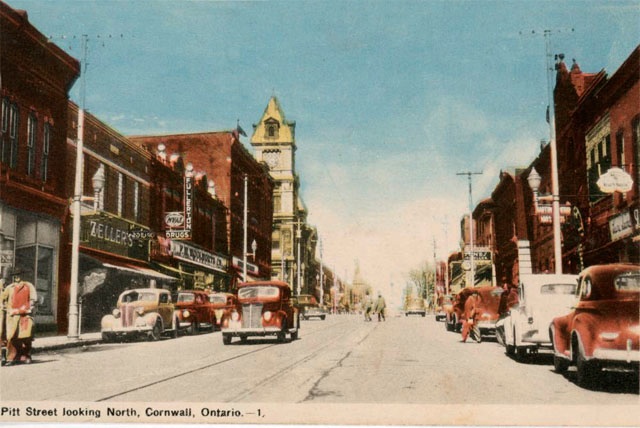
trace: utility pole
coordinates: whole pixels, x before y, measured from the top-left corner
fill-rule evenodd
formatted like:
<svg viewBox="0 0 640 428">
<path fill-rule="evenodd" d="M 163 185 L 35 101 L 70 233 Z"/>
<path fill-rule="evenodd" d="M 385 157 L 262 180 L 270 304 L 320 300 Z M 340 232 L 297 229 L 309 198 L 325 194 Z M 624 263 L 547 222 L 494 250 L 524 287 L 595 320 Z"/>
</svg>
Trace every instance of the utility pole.
<svg viewBox="0 0 640 428">
<path fill-rule="evenodd" d="M 320 305 L 324 304 L 323 296 L 324 292 L 323 287 L 323 251 L 322 242 L 321 238 L 319 238 L 319 242 L 320 262 L 320 272 L 319 276 L 320 286 Z"/>
<path fill-rule="evenodd" d="M 301 231 L 300 220 L 298 217 L 297 222 L 297 228 L 296 232 L 297 244 L 297 267 L 296 271 L 297 277 L 297 291 L 296 295 L 299 297 L 300 296 L 301 288 L 301 238 L 302 236 Z"/>
<path fill-rule="evenodd" d="M 248 177 L 245 173 L 243 178 L 244 184 L 244 194 L 243 225 L 243 281 L 246 282 L 247 280 L 247 225 L 248 209 L 247 205 L 248 201 Z"/>
<path fill-rule="evenodd" d="M 469 224 L 470 246 L 470 277 L 471 287 L 475 286 L 475 277 L 474 254 L 474 242 L 473 219 L 473 208 L 472 185 L 472 175 L 482 175 L 482 172 L 473 172 L 467 171 L 458 173 L 455 175 L 466 175 L 468 178 L 469 207 Z"/>
<path fill-rule="evenodd" d="M 555 130 L 555 118 L 553 88 L 552 82 L 555 69 L 551 52 L 551 38 L 553 33 L 575 32 L 573 28 L 568 29 L 546 29 L 541 32 L 545 40 L 545 45 L 547 92 L 548 101 L 547 112 L 547 121 L 549 125 L 550 145 L 551 178 L 552 192 L 552 218 L 554 250 L 555 274 L 562 274 L 562 253 L 561 240 L 560 217 L 559 188 L 558 166 L 557 159 L 557 148 Z M 532 30 L 530 34 L 535 36 L 541 33 Z"/>
</svg>

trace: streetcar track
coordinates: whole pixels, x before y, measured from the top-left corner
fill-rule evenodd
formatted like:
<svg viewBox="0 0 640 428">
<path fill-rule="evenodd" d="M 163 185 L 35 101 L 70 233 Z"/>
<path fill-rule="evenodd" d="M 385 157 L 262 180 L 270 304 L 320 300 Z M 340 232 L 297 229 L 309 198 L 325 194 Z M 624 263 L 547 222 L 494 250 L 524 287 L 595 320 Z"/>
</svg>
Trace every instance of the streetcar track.
<svg viewBox="0 0 640 428">
<path fill-rule="evenodd" d="M 283 344 L 277 343 L 268 344 L 258 349 L 256 349 L 218 361 L 170 376 L 142 385 L 132 388 L 95 400 L 95 402 L 101 402 L 110 400 L 117 397 L 136 392 L 182 377 L 204 370 L 232 361 L 261 352 L 275 346 L 280 346 Z M 318 332 L 322 332 L 336 325 L 327 325 L 315 331 Z M 310 357 L 306 357 L 295 363 L 296 364 L 303 360 Z M 264 384 L 263 380 L 259 385 Z M 328 344 L 323 347 L 321 349 L 329 345 Z"/>
</svg>

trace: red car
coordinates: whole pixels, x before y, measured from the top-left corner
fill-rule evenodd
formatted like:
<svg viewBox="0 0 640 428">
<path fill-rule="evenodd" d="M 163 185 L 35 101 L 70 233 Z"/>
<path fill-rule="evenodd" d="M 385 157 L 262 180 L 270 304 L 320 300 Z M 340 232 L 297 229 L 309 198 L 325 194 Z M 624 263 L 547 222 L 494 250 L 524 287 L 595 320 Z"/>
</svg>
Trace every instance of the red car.
<svg viewBox="0 0 640 428">
<path fill-rule="evenodd" d="M 484 286 L 480 287 L 468 287 L 461 290 L 454 296 L 452 304 L 445 307 L 446 316 L 445 325 L 447 331 L 460 331 L 464 314 L 464 306 L 467 299 L 473 292 L 477 292 L 480 298 L 478 305 L 479 312 L 478 325 L 482 334 L 494 333 L 496 323 L 499 317 L 498 313 L 500 298 L 502 292 L 502 288 L 491 286 Z"/>
<path fill-rule="evenodd" d="M 238 304 L 230 313 L 223 316 L 221 329 L 224 344 L 227 345 L 231 343 L 233 337 L 239 337 L 243 343 L 249 336 L 262 336 L 275 335 L 280 342 L 284 342 L 287 334 L 290 334 L 291 340 L 297 340 L 300 322 L 300 316 L 298 308 L 294 306 L 289 285 L 280 281 L 259 281 L 239 284 L 237 293 Z"/>
<path fill-rule="evenodd" d="M 576 293 L 577 301 L 572 311 L 566 315 L 554 318 L 550 327 L 550 332 L 554 353 L 554 367 L 557 372 L 564 373 L 570 365 L 577 365 L 577 380 L 580 385 L 591 386 L 602 369 L 611 369 L 633 371 L 638 375 L 640 356 L 639 340 L 640 334 L 640 266 L 627 264 L 592 265 L 582 271 L 579 277 Z"/>
<path fill-rule="evenodd" d="M 232 293 L 220 292 L 209 293 L 209 301 L 213 307 L 215 318 L 215 324 L 216 328 L 220 329 L 222 320 L 224 314 L 229 312 L 236 307 L 237 303 L 237 299 L 236 295 Z"/>
<path fill-rule="evenodd" d="M 215 325 L 215 319 L 214 308 L 209 299 L 209 295 L 205 291 L 197 290 L 183 290 L 178 292 L 175 305 L 176 313 L 178 314 L 180 329 L 185 331 L 188 334 L 193 334 L 204 328 L 213 330 Z"/>
</svg>

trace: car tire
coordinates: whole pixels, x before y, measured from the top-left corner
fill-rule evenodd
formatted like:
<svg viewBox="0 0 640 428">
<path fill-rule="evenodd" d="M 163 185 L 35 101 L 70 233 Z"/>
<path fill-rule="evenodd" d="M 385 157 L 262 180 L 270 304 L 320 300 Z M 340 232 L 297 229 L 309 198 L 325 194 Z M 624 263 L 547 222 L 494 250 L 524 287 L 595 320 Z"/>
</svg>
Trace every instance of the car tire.
<svg viewBox="0 0 640 428">
<path fill-rule="evenodd" d="M 597 378 L 599 372 L 599 368 L 596 363 L 587 360 L 584 354 L 583 346 L 578 342 L 578 354 L 576 359 L 577 375 L 577 382 L 579 386 L 586 387 L 590 387 L 596 384 Z"/>
<path fill-rule="evenodd" d="M 176 318 L 174 318 L 174 327 L 171 336 L 173 339 L 178 338 L 179 332 L 179 320 L 176 316 Z"/>
<path fill-rule="evenodd" d="M 325 320 L 326 316 L 322 316 L 321 319 L 321 320 Z"/>
<path fill-rule="evenodd" d="M 298 339 L 298 329 L 295 330 L 295 331 L 290 334 L 291 341 L 294 341 Z"/>
<path fill-rule="evenodd" d="M 246 343 L 248 339 L 249 338 L 245 335 L 241 335 L 240 338 L 241 343 Z"/>
<path fill-rule="evenodd" d="M 515 346 L 515 352 L 516 360 L 520 362 L 521 362 L 525 361 L 528 354 L 527 353 L 527 348 L 525 347 L 521 347 Z"/>
<path fill-rule="evenodd" d="M 224 345 L 228 345 L 231 344 L 232 338 L 233 337 L 229 334 L 222 334 L 223 343 Z"/>
<path fill-rule="evenodd" d="M 555 372 L 558 373 L 562 374 L 566 372 L 568 370 L 570 363 L 569 361 L 554 354 L 553 359 L 553 363 Z"/>
<path fill-rule="evenodd" d="M 281 329 L 282 330 L 277 333 L 277 341 L 281 343 L 283 343 L 286 341 L 286 337 L 287 325 L 286 319 L 283 319 L 282 321 L 282 325 Z"/>
<path fill-rule="evenodd" d="M 156 320 L 156 322 L 153 327 L 151 331 L 149 333 L 149 339 L 152 341 L 156 341 L 160 339 L 162 332 L 162 325 L 160 320 Z"/>
<path fill-rule="evenodd" d="M 111 334 L 102 332 L 104 333 L 101 334 L 102 340 L 103 342 L 108 343 L 113 341 L 113 338 Z"/>
</svg>

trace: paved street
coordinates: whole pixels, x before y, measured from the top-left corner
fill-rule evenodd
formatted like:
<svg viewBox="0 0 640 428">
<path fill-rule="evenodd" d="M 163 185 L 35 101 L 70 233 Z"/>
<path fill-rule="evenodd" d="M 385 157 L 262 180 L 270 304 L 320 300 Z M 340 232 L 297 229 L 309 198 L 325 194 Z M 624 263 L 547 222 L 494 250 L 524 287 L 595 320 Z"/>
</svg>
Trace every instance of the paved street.
<svg viewBox="0 0 640 428">
<path fill-rule="evenodd" d="M 387 403 L 534 405 L 538 404 L 615 405 L 638 404 L 638 382 L 633 376 L 617 375 L 604 378 L 597 390 L 586 390 L 576 385 L 573 370 L 565 376 L 554 373 L 549 354 L 542 354 L 526 363 L 517 362 L 505 355 L 503 348 L 489 338 L 482 343 L 461 343 L 459 334 L 446 332 L 443 324 L 428 317 L 393 317 L 382 323 L 375 322 L 366 323 L 358 316 L 335 315 L 324 321 L 316 320 L 303 321 L 300 339 L 282 345 L 271 339 L 256 339 L 242 345 L 236 338 L 230 346 L 224 346 L 219 332 L 148 342 L 106 344 L 36 354 L 33 365 L 2 368 L 0 391 L 8 391 L 10 385 L 21 384 L 25 387 L 11 390 L 11 400 L 50 401 L 181 402 Z M 2 400 L 10 399 L 3 393 Z"/>
</svg>

